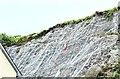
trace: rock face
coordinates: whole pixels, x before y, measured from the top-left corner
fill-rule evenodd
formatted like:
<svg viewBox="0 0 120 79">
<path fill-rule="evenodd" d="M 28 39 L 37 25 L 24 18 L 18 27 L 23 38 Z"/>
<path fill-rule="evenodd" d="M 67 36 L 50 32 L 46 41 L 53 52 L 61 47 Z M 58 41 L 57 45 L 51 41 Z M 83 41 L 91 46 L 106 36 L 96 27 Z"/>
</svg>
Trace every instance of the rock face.
<svg viewBox="0 0 120 79">
<path fill-rule="evenodd" d="M 8 47 L 6 45 L 6 50 L 7 50 L 21 72 L 22 72 L 23 76 L 36 76 L 55 77 L 68 77 L 66 76 L 75 77 L 81 77 L 85 76 L 86 73 L 90 74 L 92 73 L 89 73 L 91 69 L 96 69 L 91 67 L 99 67 L 99 69 L 104 65 L 107 63 L 113 63 L 118 60 L 119 56 L 120 56 L 119 49 L 119 41 L 118 22 L 118 17 L 120 13 L 120 12 L 115 12 L 113 16 L 112 15 L 113 20 L 107 20 L 105 17 L 101 16 L 95 16 L 88 20 L 81 22 L 77 24 L 71 24 L 67 25 L 63 28 L 57 28 L 53 30 L 52 30 L 44 36 L 40 38 L 36 39 L 34 39 L 20 46 L 16 46 L 16 45 Z"/>
</svg>

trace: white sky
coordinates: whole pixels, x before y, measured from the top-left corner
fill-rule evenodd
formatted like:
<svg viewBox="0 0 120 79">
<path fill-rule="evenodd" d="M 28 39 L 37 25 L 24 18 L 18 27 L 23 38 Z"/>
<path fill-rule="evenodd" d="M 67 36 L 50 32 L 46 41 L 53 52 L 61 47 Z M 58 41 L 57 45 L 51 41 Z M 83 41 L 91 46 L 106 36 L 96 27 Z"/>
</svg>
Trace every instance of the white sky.
<svg viewBox="0 0 120 79">
<path fill-rule="evenodd" d="M 25 35 L 30 34 L 35 32 L 39 32 L 52 26 L 62 22 L 74 19 L 84 18 L 83 17 L 93 14 L 96 11 L 106 10 L 107 9 L 112 8 L 118 5 L 118 1 L 120 0 L 0 0 L 0 33 L 6 33 L 10 35 Z"/>
</svg>

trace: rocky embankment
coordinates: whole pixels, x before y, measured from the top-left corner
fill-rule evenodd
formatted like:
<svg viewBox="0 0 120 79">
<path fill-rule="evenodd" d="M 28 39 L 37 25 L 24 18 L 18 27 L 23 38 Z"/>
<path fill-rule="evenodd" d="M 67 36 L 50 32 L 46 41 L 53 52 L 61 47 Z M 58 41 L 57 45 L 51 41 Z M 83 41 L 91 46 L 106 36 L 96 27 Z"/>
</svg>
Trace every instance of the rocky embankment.
<svg viewBox="0 0 120 79">
<path fill-rule="evenodd" d="M 120 49 L 119 36 L 118 17 L 120 13 L 120 12 L 116 11 L 113 15 L 111 20 L 108 20 L 106 17 L 98 15 L 92 17 L 91 19 L 80 22 L 77 24 L 72 24 L 66 25 L 62 28 L 56 28 L 52 30 L 45 35 L 40 38 L 31 40 L 32 41 L 27 42 L 24 44 L 19 46 L 15 45 L 9 47 L 5 46 L 6 49 L 9 53 L 15 63 L 24 76 L 36 76 L 55 77 L 64 77 L 68 76 L 72 77 L 91 76 L 95 76 L 100 72 L 102 67 L 107 64 L 116 62 L 120 56 Z"/>
</svg>

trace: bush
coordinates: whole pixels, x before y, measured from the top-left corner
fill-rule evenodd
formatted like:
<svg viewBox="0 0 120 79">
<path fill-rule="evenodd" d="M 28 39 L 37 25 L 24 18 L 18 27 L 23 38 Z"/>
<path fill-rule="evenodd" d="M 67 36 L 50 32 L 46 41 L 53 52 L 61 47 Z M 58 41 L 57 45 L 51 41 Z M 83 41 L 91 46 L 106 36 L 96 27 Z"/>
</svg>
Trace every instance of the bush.
<svg viewBox="0 0 120 79">
<path fill-rule="evenodd" d="M 16 43 L 22 36 L 21 35 L 13 36 L 9 36 L 4 33 L 0 34 L 0 43 L 4 44 L 2 43 L 7 44 L 8 44 L 8 45 Z"/>
<path fill-rule="evenodd" d="M 55 29 L 56 28 L 61 28 L 65 27 L 65 25 L 73 24 L 77 24 L 83 21 L 88 20 L 95 16 L 95 14 L 93 14 L 93 15 L 85 17 L 86 18 L 82 18 L 77 20 L 73 20 L 67 21 L 63 23 L 60 23 L 52 27 L 47 30 L 45 30 L 41 31 L 43 32 L 30 34 L 26 36 L 16 35 L 18 36 L 9 36 L 4 33 L 5 34 L 0 34 L 0 43 L 5 43 L 7 45 L 11 45 L 15 44 L 16 45 L 20 45 L 24 43 L 33 39 L 37 39 L 43 36 L 44 36 L 49 32 Z M 118 8 L 112 8 L 114 9 L 107 10 L 103 12 L 102 12 L 104 17 L 109 18 L 107 19 L 112 19 L 112 16 L 114 12 L 118 10 Z M 88 24 L 84 25 L 87 26 L 87 25 Z"/>
</svg>

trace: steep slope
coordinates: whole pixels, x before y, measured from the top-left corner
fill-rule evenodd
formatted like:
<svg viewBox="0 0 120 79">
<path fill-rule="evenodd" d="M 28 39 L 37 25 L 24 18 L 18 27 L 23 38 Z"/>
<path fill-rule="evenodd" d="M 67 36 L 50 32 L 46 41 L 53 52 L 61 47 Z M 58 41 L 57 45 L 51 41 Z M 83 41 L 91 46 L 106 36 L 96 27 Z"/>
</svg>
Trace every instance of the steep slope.
<svg viewBox="0 0 120 79">
<path fill-rule="evenodd" d="M 108 18 L 104 16 L 99 13 L 87 20 L 78 23 L 68 24 L 61 28 L 56 28 L 48 32 L 46 35 L 36 39 L 32 39 L 31 41 L 26 42 L 26 43 L 19 46 L 15 45 L 11 46 L 5 46 L 7 51 L 8 51 L 13 60 L 24 76 L 45 76 L 54 77 L 52 76 L 59 77 L 63 77 L 70 76 L 74 77 L 81 76 L 95 76 L 102 70 L 102 66 L 107 65 L 105 64 L 113 63 L 117 61 L 120 55 L 119 52 L 119 41 L 118 22 L 118 17 L 120 13 L 118 10 L 111 15 L 112 19 L 109 20 Z"/>
</svg>

